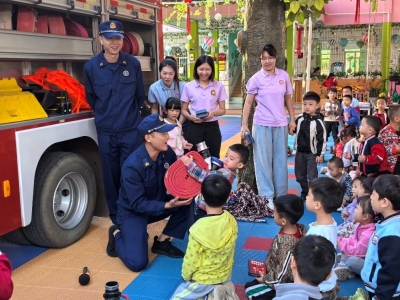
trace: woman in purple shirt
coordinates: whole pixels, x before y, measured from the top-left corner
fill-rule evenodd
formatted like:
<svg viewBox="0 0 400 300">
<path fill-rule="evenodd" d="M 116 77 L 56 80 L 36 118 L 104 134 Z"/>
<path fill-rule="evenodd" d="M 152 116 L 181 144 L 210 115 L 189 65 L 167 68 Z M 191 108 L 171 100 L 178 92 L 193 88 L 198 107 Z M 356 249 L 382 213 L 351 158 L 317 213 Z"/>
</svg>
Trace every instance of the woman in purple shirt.
<svg viewBox="0 0 400 300">
<path fill-rule="evenodd" d="M 253 119 L 252 135 L 254 139 L 253 150 L 255 171 L 256 179 L 259 195 L 265 196 L 269 200 L 279 196 L 287 194 L 288 182 L 287 159 L 287 143 L 288 129 L 290 134 L 294 133 L 296 126 L 294 115 L 294 109 L 292 99 L 292 87 L 289 75 L 286 71 L 276 68 L 277 51 L 273 45 L 268 44 L 261 50 L 261 60 L 262 68 L 250 78 L 246 86 L 247 94 L 243 110 L 241 135 L 243 139 L 245 132 L 251 132 L 247 126 L 251 105 L 255 99 L 257 103 Z M 285 105 L 291 119 L 289 123 L 286 113 Z M 268 206 L 273 209 L 273 202 L 269 201 Z"/>
<path fill-rule="evenodd" d="M 204 141 L 209 148 L 211 156 L 219 158 L 222 138 L 218 122 L 218 117 L 225 114 L 225 101 L 228 97 L 224 86 L 218 81 L 214 79 L 215 70 L 214 67 L 214 61 L 212 57 L 206 55 L 202 55 L 196 60 L 194 68 L 194 80 L 186 84 L 181 96 L 182 104 L 182 108 L 181 112 L 184 117 L 189 120 L 188 134 L 186 136 L 189 143 L 195 145 Z M 196 117 L 196 111 L 207 110 L 208 116 L 204 118 L 200 118 Z M 190 106 L 190 115 L 189 112 L 189 104 Z"/>
</svg>

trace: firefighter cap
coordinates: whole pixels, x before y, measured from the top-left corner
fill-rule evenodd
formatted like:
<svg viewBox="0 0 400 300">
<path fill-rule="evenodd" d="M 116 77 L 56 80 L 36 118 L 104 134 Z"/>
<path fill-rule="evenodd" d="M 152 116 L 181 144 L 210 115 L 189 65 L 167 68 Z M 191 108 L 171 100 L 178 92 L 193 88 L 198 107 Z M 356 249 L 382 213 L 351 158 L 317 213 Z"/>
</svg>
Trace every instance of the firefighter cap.
<svg viewBox="0 0 400 300">
<path fill-rule="evenodd" d="M 124 33 L 122 24 L 120 22 L 112 20 L 113 21 L 106 21 L 101 23 L 99 27 L 99 34 L 107 39 L 114 37 L 119 37 L 124 38 Z"/>
<path fill-rule="evenodd" d="M 174 129 L 177 126 L 174 124 L 169 124 L 165 122 L 163 117 L 161 115 L 157 114 L 151 114 L 142 120 L 138 126 L 138 130 L 140 135 L 144 136 L 153 132 L 168 132 Z"/>
</svg>

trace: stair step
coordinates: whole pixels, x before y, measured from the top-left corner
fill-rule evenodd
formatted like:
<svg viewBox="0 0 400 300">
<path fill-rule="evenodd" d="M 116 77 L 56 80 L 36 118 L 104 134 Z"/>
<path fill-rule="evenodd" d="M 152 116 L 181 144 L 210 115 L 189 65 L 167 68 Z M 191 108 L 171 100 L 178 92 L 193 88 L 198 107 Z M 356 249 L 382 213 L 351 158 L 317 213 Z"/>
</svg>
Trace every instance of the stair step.
<svg viewBox="0 0 400 300">
<path fill-rule="evenodd" d="M 241 84 L 242 78 L 242 74 L 240 74 L 237 80 L 236 85 L 235 85 L 231 94 L 231 98 L 242 98 L 242 93 Z"/>
</svg>

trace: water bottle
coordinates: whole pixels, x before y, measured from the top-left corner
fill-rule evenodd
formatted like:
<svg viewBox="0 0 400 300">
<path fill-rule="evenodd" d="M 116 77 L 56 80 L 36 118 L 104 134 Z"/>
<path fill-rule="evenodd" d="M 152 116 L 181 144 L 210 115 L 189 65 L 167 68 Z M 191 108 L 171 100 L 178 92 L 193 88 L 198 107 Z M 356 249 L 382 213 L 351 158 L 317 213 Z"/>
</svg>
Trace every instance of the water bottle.
<svg viewBox="0 0 400 300">
<path fill-rule="evenodd" d="M 211 156 L 208 148 L 205 142 L 201 142 L 201 143 L 196 144 L 197 150 L 199 153 L 204 159 L 207 163 L 210 170 L 211 170 L 212 167 L 211 162 Z"/>
<path fill-rule="evenodd" d="M 125 295 L 122 295 L 120 291 L 119 290 L 119 285 L 117 281 L 110 281 L 105 284 L 105 293 L 103 294 L 103 298 L 109 300 L 120 300 L 121 298 L 124 299 L 129 300 L 129 297 Z"/>
<path fill-rule="evenodd" d="M 245 136 L 244 134 L 246 140 L 248 144 L 249 145 L 254 143 L 254 139 L 251 134 L 250 132 L 245 132 Z"/>
</svg>

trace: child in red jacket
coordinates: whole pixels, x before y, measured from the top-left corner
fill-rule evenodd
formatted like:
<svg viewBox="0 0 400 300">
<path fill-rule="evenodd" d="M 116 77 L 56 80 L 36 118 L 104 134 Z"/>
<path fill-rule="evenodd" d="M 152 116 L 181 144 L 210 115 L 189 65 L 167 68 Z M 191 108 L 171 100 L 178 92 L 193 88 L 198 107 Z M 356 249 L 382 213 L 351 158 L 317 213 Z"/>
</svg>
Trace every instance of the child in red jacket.
<svg viewBox="0 0 400 300">
<path fill-rule="evenodd" d="M 387 101 L 386 97 L 379 97 L 376 102 L 377 109 L 373 116 L 376 116 L 380 118 L 382 122 L 382 125 L 380 129 L 381 130 L 390 122 L 388 116 L 388 115 L 385 110 L 387 106 Z"/>
<path fill-rule="evenodd" d="M 387 163 L 387 167 L 390 172 L 396 175 L 400 175 L 400 161 L 399 157 L 400 151 L 400 105 L 391 105 L 388 114 L 390 119 L 390 123 L 381 130 L 378 136 L 378 138 L 382 144 L 385 148 L 388 154 Z"/>
<path fill-rule="evenodd" d="M 323 81 L 322 85 L 328 88 L 327 89 L 327 90 L 332 89 L 330 88 L 334 87 L 338 85 L 338 83 L 335 77 L 334 73 L 329 73 L 328 77 Z"/>
<path fill-rule="evenodd" d="M 0 300 L 6 300 L 10 299 L 13 292 L 13 283 L 11 278 L 12 268 L 10 261 L 7 258 L 5 254 L 0 251 Z"/>
<path fill-rule="evenodd" d="M 359 154 L 358 158 L 359 168 L 357 171 L 358 175 L 363 175 L 367 177 L 376 177 L 382 174 L 390 173 L 387 168 L 387 159 L 388 155 L 386 150 L 382 144 L 377 137 L 381 126 L 381 121 L 379 117 L 371 116 L 365 116 L 362 121 L 360 129 L 360 133 L 365 137 L 364 141 L 360 145 Z"/>
</svg>

